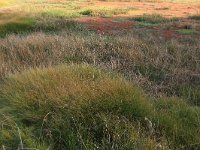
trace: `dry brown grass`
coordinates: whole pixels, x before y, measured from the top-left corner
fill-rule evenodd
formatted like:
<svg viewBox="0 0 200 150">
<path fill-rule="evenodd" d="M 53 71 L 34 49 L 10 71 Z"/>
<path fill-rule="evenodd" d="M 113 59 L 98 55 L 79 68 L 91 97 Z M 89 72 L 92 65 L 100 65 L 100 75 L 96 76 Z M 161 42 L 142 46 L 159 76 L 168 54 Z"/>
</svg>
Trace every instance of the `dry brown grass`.
<svg viewBox="0 0 200 150">
<path fill-rule="evenodd" d="M 0 75 L 3 77 L 10 73 L 21 71 L 30 68 L 50 66 L 63 63 L 87 63 L 107 69 L 119 72 L 123 74 L 128 78 L 134 80 L 139 78 L 138 82 L 152 92 L 158 94 L 177 94 L 177 88 L 183 84 L 186 85 L 191 85 L 198 86 L 200 79 L 199 75 L 200 71 L 199 53 L 200 45 L 197 39 L 190 39 L 190 38 L 178 40 L 179 39 L 166 40 L 161 38 L 159 39 L 152 35 L 152 33 L 148 33 L 148 38 L 142 35 L 138 39 L 137 35 L 141 32 L 135 33 L 122 34 L 120 37 L 113 38 L 94 34 L 89 36 L 87 35 L 77 34 L 70 31 L 70 33 L 64 32 L 58 35 L 50 35 L 42 33 L 34 33 L 27 36 L 23 36 L 11 35 L 0 41 L 1 52 L 0 53 L 1 61 Z"/>
</svg>

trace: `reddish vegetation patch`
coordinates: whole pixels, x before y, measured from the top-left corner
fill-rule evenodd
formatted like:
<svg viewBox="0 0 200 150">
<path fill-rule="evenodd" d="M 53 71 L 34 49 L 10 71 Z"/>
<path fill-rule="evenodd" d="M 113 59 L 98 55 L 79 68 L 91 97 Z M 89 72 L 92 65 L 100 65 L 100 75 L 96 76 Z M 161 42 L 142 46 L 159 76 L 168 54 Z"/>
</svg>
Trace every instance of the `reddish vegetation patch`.
<svg viewBox="0 0 200 150">
<path fill-rule="evenodd" d="M 176 31 L 172 30 L 164 30 L 163 32 L 163 36 L 166 38 L 175 38 L 173 37 L 177 38 L 180 36 L 174 32 Z"/>
<path fill-rule="evenodd" d="M 188 16 L 196 14 L 200 11 L 200 2 L 193 3 L 187 4 L 180 4 L 163 2 L 161 3 L 136 2 L 104 2 L 100 1 L 102 2 L 93 2 L 91 6 L 91 8 L 125 8 L 136 8 L 131 10 L 128 14 L 115 16 L 110 18 L 96 17 L 89 17 L 78 19 L 79 22 L 84 23 L 91 29 L 95 31 L 100 34 L 109 34 L 118 33 L 119 31 L 128 30 L 133 30 L 134 26 L 134 21 L 131 21 L 125 18 L 131 18 L 139 15 L 148 14 L 159 14 L 167 18 L 178 17 L 180 17 L 180 20 L 179 25 L 175 25 L 175 26 L 168 29 L 165 29 L 162 25 L 153 28 L 149 28 L 156 31 L 162 36 L 166 38 L 178 38 L 182 36 L 183 36 L 176 31 L 179 29 L 185 29 L 184 25 L 187 25 L 188 23 L 193 26 L 192 28 L 199 30 L 200 28 L 199 26 L 200 22 L 188 19 L 187 18 Z M 190 35 L 199 39 L 200 35 Z M 90 5 L 86 3 L 81 5 L 82 6 L 86 6 Z"/>
<path fill-rule="evenodd" d="M 176 30 L 181 29 L 176 27 L 168 29 L 164 29 L 161 27 L 157 27 L 152 29 L 156 30 L 154 31 L 158 31 L 158 33 L 162 34 L 160 35 L 166 38 L 170 38 L 168 39 L 173 38 L 178 38 L 182 36 L 176 32 L 178 31 Z"/>
<path fill-rule="evenodd" d="M 120 32 L 120 31 L 129 30 L 133 30 L 134 28 L 135 22 L 133 21 L 129 21 L 128 18 L 112 17 L 113 18 L 94 17 L 88 17 L 84 18 L 78 19 L 78 21 L 87 25 L 89 29 L 93 30 L 99 34 L 109 34 L 107 35 L 116 34 Z M 168 29 L 163 28 L 162 26 L 152 27 L 145 27 L 146 29 L 150 29 L 155 31 L 162 36 L 166 38 L 180 38 L 185 35 L 183 35 L 180 34 L 176 31 L 180 29 L 185 29 L 188 22 L 194 26 L 194 27 L 191 28 L 195 28 L 200 31 L 200 26 L 196 25 L 199 22 L 197 21 L 193 21 L 189 19 L 184 19 L 184 22 L 182 19 L 182 22 L 174 27 L 172 27 Z M 196 38 L 200 38 L 200 35 L 188 35 Z"/>
<path fill-rule="evenodd" d="M 89 17 L 85 18 L 82 18 L 78 20 L 82 23 L 88 24 L 89 28 L 94 30 L 98 33 L 102 34 L 106 33 L 104 34 L 111 34 L 116 31 L 129 30 L 133 29 L 133 25 L 134 23 L 135 22 L 126 20 L 122 21 L 116 21 L 117 17 L 110 18 L 94 17 Z"/>
</svg>

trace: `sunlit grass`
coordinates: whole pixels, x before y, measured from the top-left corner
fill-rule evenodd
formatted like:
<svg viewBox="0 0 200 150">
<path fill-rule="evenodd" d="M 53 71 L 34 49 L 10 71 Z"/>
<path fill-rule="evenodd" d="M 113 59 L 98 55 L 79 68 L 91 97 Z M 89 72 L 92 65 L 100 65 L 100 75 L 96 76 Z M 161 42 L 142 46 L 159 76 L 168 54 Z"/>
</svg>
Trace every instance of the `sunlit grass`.
<svg viewBox="0 0 200 150">
<path fill-rule="evenodd" d="M 0 0 L 0 8 L 3 7 L 9 6 L 15 4 L 17 0 Z"/>
<path fill-rule="evenodd" d="M 40 26 L 47 26 L 45 27 L 50 28 L 54 25 L 54 20 L 62 20 L 62 18 L 64 23 L 67 19 L 71 19 L 81 17 L 86 15 L 93 16 L 109 16 L 121 14 L 126 14 L 131 9 L 123 8 L 97 8 L 83 7 L 80 5 L 86 2 L 82 1 L 73 2 L 69 1 L 61 1 L 60 3 L 48 1 L 18 1 L 17 5 L 10 8 L 2 11 L 0 17 L 0 36 L 3 37 L 8 34 L 13 33 L 20 33 L 24 32 L 37 31 Z M 60 24 L 59 26 L 56 28 L 60 28 Z M 43 25 L 40 24 L 42 23 Z"/>
</svg>

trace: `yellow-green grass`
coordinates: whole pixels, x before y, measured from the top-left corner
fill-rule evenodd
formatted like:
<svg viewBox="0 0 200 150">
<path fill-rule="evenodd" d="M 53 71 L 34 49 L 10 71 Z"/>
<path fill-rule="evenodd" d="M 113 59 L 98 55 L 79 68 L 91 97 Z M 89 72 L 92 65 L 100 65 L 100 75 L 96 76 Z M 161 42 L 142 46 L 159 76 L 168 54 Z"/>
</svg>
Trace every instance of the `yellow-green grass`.
<svg viewBox="0 0 200 150">
<path fill-rule="evenodd" d="M 3 7 L 5 7 L 15 4 L 17 0 L 0 0 L 0 8 Z"/>
<path fill-rule="evenodd" d="M 0 87 L 1 117 L 1 128 L 0 143 L 5 149 L 21 147 L 26 148 L 35 148 L 44 149 L 48 147 L 51 149 L 94 149 L 98 147 L 101 149 L 155 149 L 160 145 L 164 148 L 178 149 L 183 147 L 186 149 L 199 148 L 200 139 L 199 138 L 199 121 L 200 109 L 197 107 L 192 107 L 182 100 L 177 98 L 164 98 L 156 100 L 144 94 L 143 90 L 114 74 L 109 74 L 88 65 L 63 65 L 52 68 L 40 69 L 32 69 L 19 74 L 10 75 L 1 82 Z"/>
<path fill-rule="evenodd" d="M 86 9 L 81 11 L 80 13 L 81 15 L 94 16 L 99 16 L 103 17 L 122 14 L 127 14 L 130 9 L 125 9 L 127 8 L 122 9 L 121 7 L 121 9 L 117 8 L 100 8 L 96 9 Z"/>
</svg>

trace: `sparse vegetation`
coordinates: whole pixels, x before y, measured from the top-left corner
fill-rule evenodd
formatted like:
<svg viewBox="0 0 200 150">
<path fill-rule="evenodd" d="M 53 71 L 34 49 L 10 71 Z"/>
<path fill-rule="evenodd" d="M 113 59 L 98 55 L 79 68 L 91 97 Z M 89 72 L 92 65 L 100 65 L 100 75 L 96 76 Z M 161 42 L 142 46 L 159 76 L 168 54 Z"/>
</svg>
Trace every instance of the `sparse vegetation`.
<svg viewBox="0 0 200 150">
<path fill-rule="evenodd" d="M 37 149 L 41 150 L 52 149 L 114 149 L 118 150 L 127 149 L 149 150 L 162 149 L 180 149 L 195 150 L 200 149 L 200 85 L 200 65 L 199 20 L 196 14 L 187 18 L 169 17 L 151 12 L 137 16 L 130 14 L 142 11 L 135 6 L 127 5 L 135 2 L 119 3 L 113 1 L 112 6 L 100 7 L 102 2 L 80 0 L 76 1 L 62 0 L 58 1 L 54 0 L 39 1 L 35 0 L 27 1 L 18 0 L 0 3 L 0 115 L 0 149 L 6 150 L 17 149 Z M 159 10 L 156 6 L 154 11 L 162 12 L 162 10 L 170 11 L 171 7 L 166 6 Z M 151 2 L 144 4 L 147 8 L 155 4 Z M 142 5 L 139 1 L 135 4 Z"/>
</svg>

